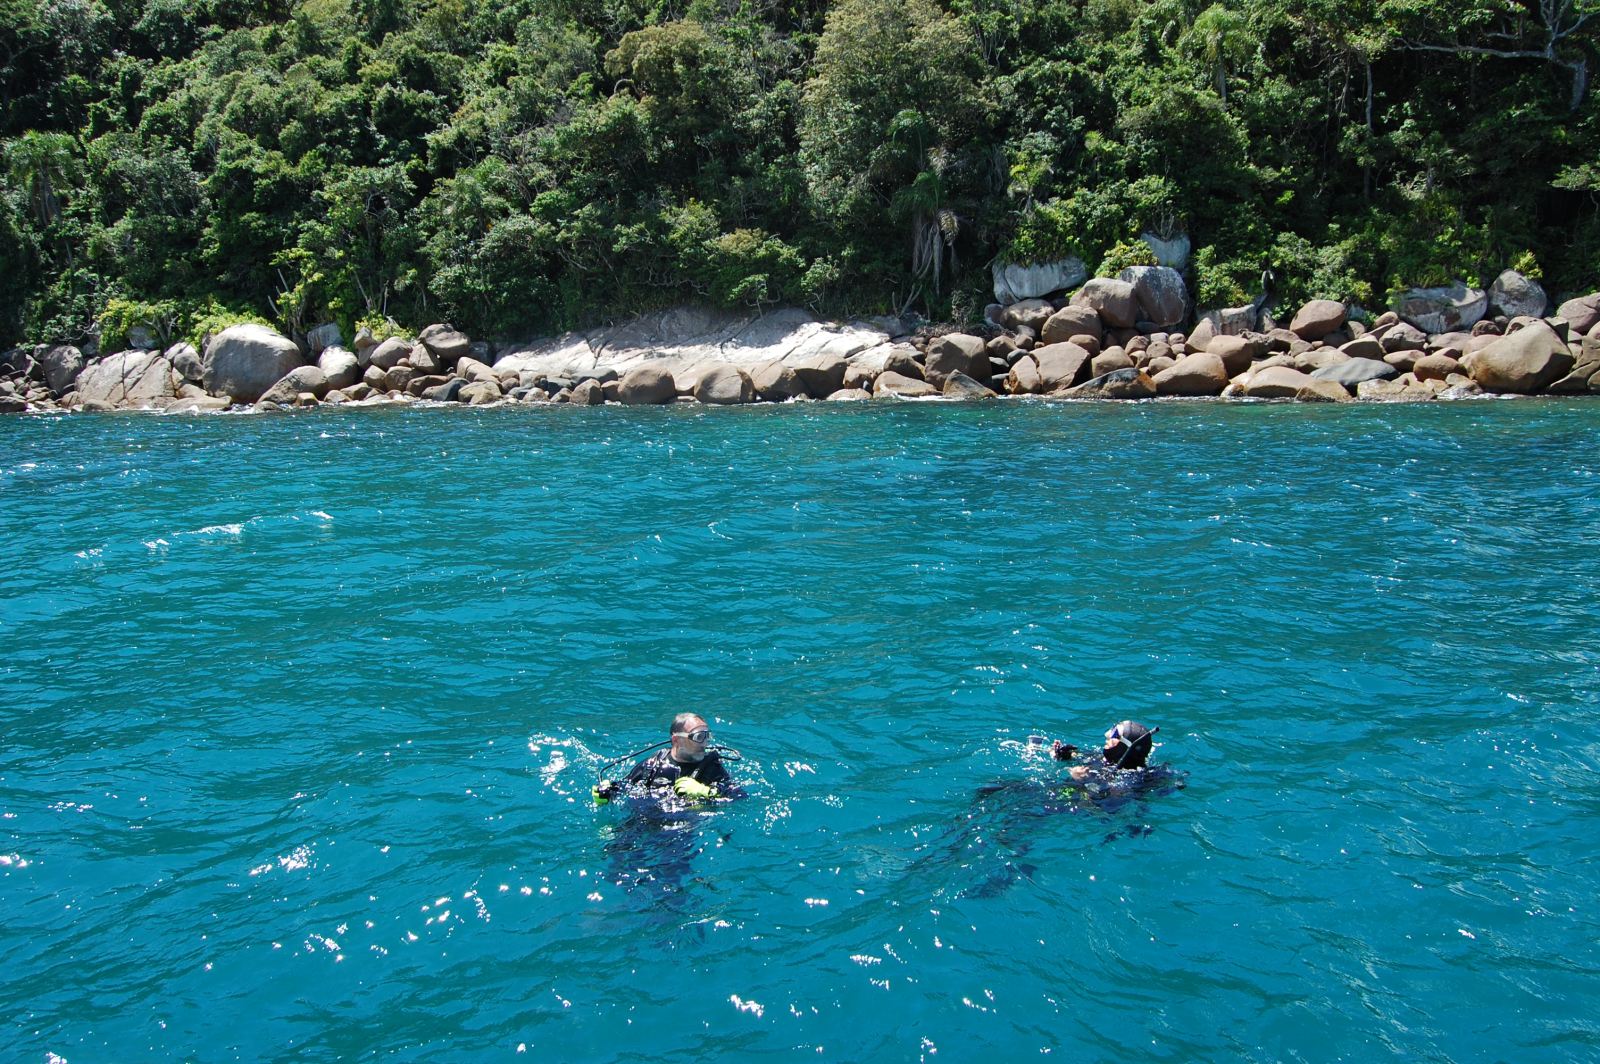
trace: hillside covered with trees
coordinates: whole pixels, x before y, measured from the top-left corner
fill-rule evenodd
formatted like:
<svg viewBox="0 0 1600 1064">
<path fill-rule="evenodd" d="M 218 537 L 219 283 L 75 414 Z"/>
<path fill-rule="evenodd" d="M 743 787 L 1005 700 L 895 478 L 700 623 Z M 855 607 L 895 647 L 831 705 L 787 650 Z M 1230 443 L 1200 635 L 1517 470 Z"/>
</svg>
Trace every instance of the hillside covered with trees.
<svg viewBox="0 0 1600 1064">
<path fill-rule="evenodd" d="M 1141 232 L 1191 239 L 1190 287 L 1203 307 L 1248 301 L 1266 269 L 1288 303 L 1322 296 L 1377 307 L 1402 286 L 1484 281 L 1514 265 L 1559 295 L 1600 284 L 1600 134 L 1590 80 L 1600 62 L 1598 0 L 308 0 L 0 0 L 0 277 L 0 344 L 81 340 L 102 328 L 106 344 L 140 323 L 167 339 L 252 316 L 294 333 L 322 321 L 450 322 L 479 335 L 528 336 L 682 301 L 751 308 L 789 302 L 835 315 L 905 309 L 970 321 L 990 299 L 990 263 L 1077 255 L 1102 272 L 1142 260 Z"/>
</svg>

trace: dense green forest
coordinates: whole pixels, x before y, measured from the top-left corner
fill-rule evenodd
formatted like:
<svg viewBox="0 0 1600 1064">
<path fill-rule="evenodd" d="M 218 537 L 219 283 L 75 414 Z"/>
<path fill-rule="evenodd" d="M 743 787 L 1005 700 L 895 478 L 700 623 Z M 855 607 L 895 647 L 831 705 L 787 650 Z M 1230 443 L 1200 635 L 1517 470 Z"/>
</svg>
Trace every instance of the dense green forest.
<svg viewBox="0 0 1600 1064">
<path fill-rule="evenodd" d="M 1205 307 L 1247 301 L 1268 269 L 1285 301 L 1325 295 L 1376 307 L 1401 286 L 1485 281 L 1513 264 L 1562 294 L 1600 283 L 1600 137 L 1589 79 L 1597 64 L 1600 0 L 406 0 L 0 0 L 0 144 L 5 160 L 0 222 L 0 344 L 117 337 L 138 322 L 165 338 L 252 316 L 294 333 L 318 322 L 452 322 L 477 335 L 534 335 L 679 301 L 750 307 L 792 302 L 834 315 L 913 308 L 936 318 L 973 319 L 989 299 L 990 263 L 1077 255 L 1102 272 L 1144 259 L 1140 233 L 1187 234 L 1195 249 L 1188 280 Z"/>
</svg>

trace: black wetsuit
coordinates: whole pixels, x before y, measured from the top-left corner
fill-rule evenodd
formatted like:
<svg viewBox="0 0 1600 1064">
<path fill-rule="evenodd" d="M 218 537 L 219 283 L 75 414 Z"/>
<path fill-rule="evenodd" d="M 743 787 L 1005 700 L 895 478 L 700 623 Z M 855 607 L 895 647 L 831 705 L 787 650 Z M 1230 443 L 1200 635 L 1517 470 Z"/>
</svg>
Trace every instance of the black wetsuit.
<svg viewBox="0 0 1600 1064">
<path fill-rule="evenodd" d="M 701 761 L 694 763 L 680 763 L 672 757 L 670 748 L 658 752 L 636 764 L 624 782 L 630 786 L 640 786 L 648 789 L 663 788 L 670 789 L 679 778 L 685 776 L 711 787 L 720 795 L 727 796 L 733 788 L 732 780 L 716 750 L 708 750 Z"/>
<path fill-rule="evenodd" d="M 1097 757 L 1086 762 L 1087 774 L 1082 780 L 1066 779 L 1062 793 L 1066 798 L 1078 795 L 1102 810 L 1113 811 L 1127 802 L 1146 797 L 1169 794 L 1184 787 L 1184 776 L 1164 763 L 1132 769 L 1117 769 Z"/>
</svg>

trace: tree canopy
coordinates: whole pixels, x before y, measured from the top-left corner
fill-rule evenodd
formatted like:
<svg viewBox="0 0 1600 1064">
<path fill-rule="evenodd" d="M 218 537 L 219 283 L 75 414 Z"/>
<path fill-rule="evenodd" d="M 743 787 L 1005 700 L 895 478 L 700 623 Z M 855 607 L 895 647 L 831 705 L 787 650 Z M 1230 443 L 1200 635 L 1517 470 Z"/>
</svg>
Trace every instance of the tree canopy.
<svg viewBox="0 0 1600 1064">
<path fill-rule="evenodd" d="M 1270 269 L 1283 298 L 1331 297 L 1378 307 L 1398 288 L 1460 280 L 1478 284 L 1515 265 L 1562 293 L 1600 285 L 1600 144 L 1591 82 L 1600 42 L 1600 0 L 508 0 L 0 0 L 0 270 L 0 344 L 73 340 L 138 319 L 165 335 L 234 316 L 264 318 L 293 333 L 325 320 L 419 326 L 444 319 L 477 334 L 530 336 L 688 300 L 749 309 L 787 301 L 835 315 L 916 308 L 934 317 L 974 319 L 988 298 L 990 264 L 1078 255 L 1093 269 L 1140 260 L 1139 234 L 1187 235 L 1196 249 L 1189 281 L 1203 305 L 1244 302 Z"/>
</svg>

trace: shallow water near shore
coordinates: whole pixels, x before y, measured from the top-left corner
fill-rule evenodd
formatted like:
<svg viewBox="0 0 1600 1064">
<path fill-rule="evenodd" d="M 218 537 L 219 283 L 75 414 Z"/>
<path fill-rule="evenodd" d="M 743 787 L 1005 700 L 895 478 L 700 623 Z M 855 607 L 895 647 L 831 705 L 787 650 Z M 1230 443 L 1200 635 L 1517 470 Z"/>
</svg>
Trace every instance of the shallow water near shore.
<svg viewBox="0 0 1600 1064">
<path fill-rule="evenodd" d="M 979 1053 L 1166 1060 L 1594 1060 L 1600 1047 L 1592 1000 L 1600 965 L 1600 567 L 1600 403 L 1547 401 L 1344 407 L 1232 404 L 813 404 L 766 408 L 382 410 L 272 417 L 0 419 L 0 526 L 9 558 L 0 611 L 0 1037 L 15 1060 L 298 1060 L 975 1059 Z M 752 796 L 666 823 L 591 804 L 588 791 L 601 762 L 657 740 L 680 708 L 705 713 Z M 1059 779 L 1029 734 L 1089 743 L 1126 716 L 1161 726 L 1157 756 L 1187 773 L 1185 788 L 1118 807 L 1041 813 L 1031 791 L 978 800 L 984 784 Z"/>
</svg>

